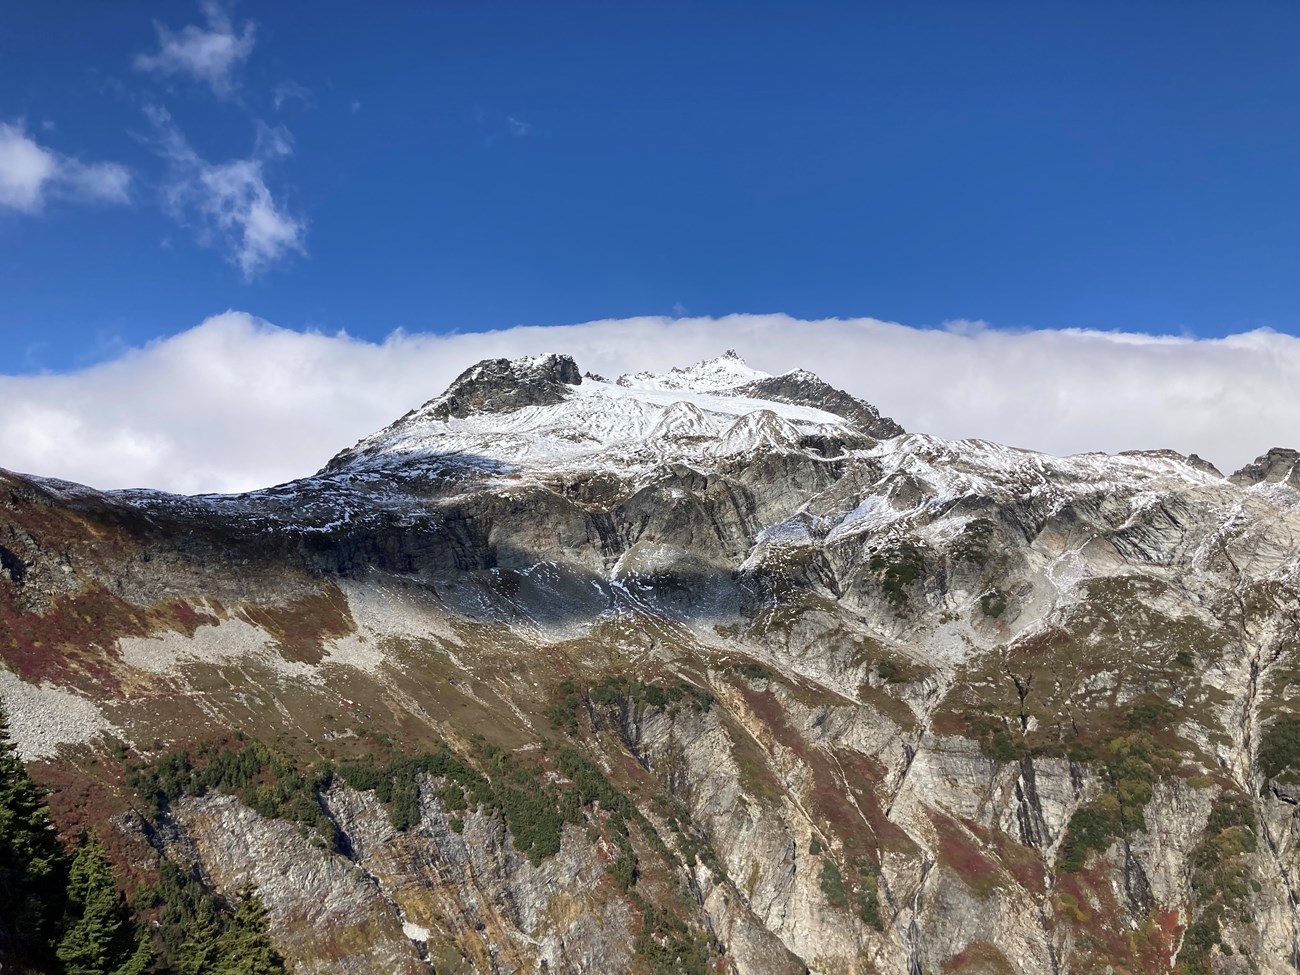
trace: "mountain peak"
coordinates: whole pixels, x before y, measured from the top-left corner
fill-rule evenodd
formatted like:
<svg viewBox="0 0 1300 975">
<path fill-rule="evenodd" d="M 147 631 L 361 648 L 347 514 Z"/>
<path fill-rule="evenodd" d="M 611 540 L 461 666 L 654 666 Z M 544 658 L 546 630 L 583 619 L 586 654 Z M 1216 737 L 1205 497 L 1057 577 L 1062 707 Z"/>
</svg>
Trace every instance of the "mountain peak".
<svg viewBox="0 0 1300 975">
<path fill-rule="evenodd" d="M 1230 478 L 1234 483 L 1245 486 L 1266 483 L 1284 483 L 1294 487 L 1300 487 L 1300 452 L 1291 448 L 1273 447 L 1251 463 L 1232 474 Z"/>
<path fill-rule="evenodd" d="M 739 447 L 748 444 L 778 450 L 817 450 L 816 444 L 869 442 L 898 435 L 903 429 L 866 403 L 802 370 L 775 377 L 751 368 L 733 348 L 719 356 L 661 374 L 641 372 L 610 383 L 590 373 L 584 378 L 573 358 L 561 354 L 481 361 L 461 374 L 443 394 L 334 458 L 325 469 L 332 471 L 358 466 L 414 471 L 451 466 L 515 470 L 605 469 L 660 463 L 665 457 L 707 463 L 712 456 L 709 441 Z M 732 425 L 750 413 L 756 426 Z"/>
<path fill-rule="evenodd" d="M 619 377 L 615 384 L 626 388 L 649 390 L 688 390 L 696 392 L 714 392 L 733 389 L 748 382 L 760 379 L 769 378 L 769 374 L 750 368 L 734 349 L 729 349 L 721 355 L 686 367 L 673 367 L 669 372 L 662 374 L 643 372 Z"/>
<path fill-rule="evenodd" d="M 567 387 L 582 384 L 582 376 L 573 357 L 551 352 L 543 355 L 483 360 L 466 370 L 450 384 L 445 393 L 420 409 L 436 419 L 463 418 L 473 413 L 503 413 L 527 406 L 544 405 L 562 401 L 567 394 Z"/>
</svg>

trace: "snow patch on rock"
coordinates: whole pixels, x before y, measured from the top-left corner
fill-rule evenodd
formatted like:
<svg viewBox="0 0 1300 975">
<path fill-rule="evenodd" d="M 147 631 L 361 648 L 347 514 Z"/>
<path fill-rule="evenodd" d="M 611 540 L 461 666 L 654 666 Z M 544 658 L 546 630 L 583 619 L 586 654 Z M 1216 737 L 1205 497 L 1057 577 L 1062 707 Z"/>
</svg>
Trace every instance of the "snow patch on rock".
<svg viewBox="0 0 1300 975">
<path fill-rule="evenodd" d="M 426 943 L 432 938 L 432 932 L 428 929 L 422 926 L 409 921 L 404 921 L 402 925 L 402 929 L 407 938 L 415 942 Z"/>
<path fill-rule="evenodd" d="M 684 368 L 674 368 L 664 375 L 644 372 L 633 375 L 624 375 L 617 380 L 617 384 L 629 388 L 647 390 L 677 390 L 714 391 L 729 390 L 755 380 L 770 378 L 769 374 L 753 369 L 732 349 L 722 355 Z"/>
</svg>

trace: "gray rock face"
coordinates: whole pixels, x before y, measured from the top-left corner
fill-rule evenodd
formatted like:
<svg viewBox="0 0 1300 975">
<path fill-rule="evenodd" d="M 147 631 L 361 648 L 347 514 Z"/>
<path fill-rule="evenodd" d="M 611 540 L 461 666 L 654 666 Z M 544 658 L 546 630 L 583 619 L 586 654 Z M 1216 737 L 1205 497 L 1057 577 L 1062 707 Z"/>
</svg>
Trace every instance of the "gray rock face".
<svg viewBox="0 0 1300 975">
<path fill-rule="evenodd" d="M 218 892 L 232 898 L 246 884 L 253 883 L 267 908 L 278 949 L 301 969 L 350 975 L 428 972 L 415 943 L 406 935 L 382 888 L 354 863 L 319 850 L 292 823 L 265 819 L 227 796 L 176 803 L 173 812 L 182 842 L 175 844 L 179 858 L 190 854 Z M 339 952 L 338 945 L 350 945 L 350 950 Z M 328 941 L 320 936 L 325 931 L 331 932 Z"/>
<path fill-rule="evenodd" d="M 882 416 L 874 406 L 833 387 L 813 374 L 801 370 L 783 375 L 752 381 L 736 388 L 735 393 L 743 396 L 817 408 L 844 417 L 869 436 L 879 439 L 887 439 L 907 432 L 892 418 Z"/>
<path fill-rule="evenodd" d="M 7 548 L 0 546 L 0 570 L 4 571 L 14 585 L 21 586 L 25 582 L 27 566 L 23 560 Z"/>
<path fill-rule="evenodd" d="M 574 360 L 566 355 L 551 354 L 529 359 L 515 360 L 499 359 L 483 361 L 462 373 L 441 397 L 427 405 L 434 417 L 445 420 L 450 417 L 465 417 L 473 413 L 505 413 L 527 406 L 534 406 L 560 402 L 567 393 L 565 386 L 580 385 L 582 376 Z"/>
<path fill-rule="evenodd" d="M 1292 487 L 1300 487 L 1300 470 L 1297 465 L 1300 461 L 1300 452 L 1290 448 L 1274 447 L 1248 465 L 1235 472 L 1230 479 L 1235 483 L 1245 485 L 1264 483 L 1284 483 Z"/>
<path fill-rule="evenodd" d="M 394 439 L 381 437 L 320 476 L 243 497 L 183 499 L 137 492 L 107 495 L 9 474 L 0 479 L 0 543 L 12 556 L 0 577 L 5 692 L 17 732 L 42 726 L 29 711 L 55 699 L 92 711 L 83 738 L 109 728 L 145 756 L 246 731 L 311 764 L 449 746 L 496 788 L 520 787 L 531 797 L 448 810 L 442 778 L 420 778 L 417 814 L 399 830 L 377 794 L 332 783 L 318 797 L 347 842 L 329 854 L 285 820 L 268 820 L 222 795 L 175 804 L 170 855 L 195 861 L 221 891 L 251 880 L 264 892 L 278 943 L 299 971 L 798 972 L 1290 972 L 1300 961 L 1300 771 L 1287 743 L 1300 718 L 1300 506 L 1295 453 L 1275 450 L 1232 478 L 1168 451 L 1055 458 L 987 443 L 902 434 L 871 409 L 802 374 L 762 378 L 728 357 L 672 374 L 577 382 L 571 361 L 555 357 L 473 369 Z M 519 851 L 540 820 L 563 814 L 555 851 L 534 861 Z M 102 783 L 105 773 L 63 740 L 59 773 Z"/>
</svg>

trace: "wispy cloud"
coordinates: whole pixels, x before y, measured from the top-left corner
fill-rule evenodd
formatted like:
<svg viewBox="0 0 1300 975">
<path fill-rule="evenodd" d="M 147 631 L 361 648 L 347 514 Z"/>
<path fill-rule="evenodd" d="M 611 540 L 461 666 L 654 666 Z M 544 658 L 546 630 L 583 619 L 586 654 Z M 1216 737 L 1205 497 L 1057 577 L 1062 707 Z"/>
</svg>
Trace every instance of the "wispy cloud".
<svg viewBox="0 0 1300 975">
<path fill-rule="evenodd" d="M 290 101 L 297 101 L 310 107 L 312 100 L 312 91 L 304 86 L 292 81 L 284 81 L 275 85 L 272 90 L 272 102 L 275 110 L 280 112 Z"/>
<path fill-rule="evenodd" d="M 28 135 L 22 124 L 0 123 L 0 207 L 30 214 L 40 212 L 50 197 L 98 203 L 127 203 L 130 198 L 131 175 L 124 166 L 112 162 L 86 163 L 43 146 Z"/>
<path fill-rule="evenodd" d="M 174 219 L 195 229 L 200 243 L 220 249 L 239 267 L 246 279 L 252 279 L 277 262 L 294 253 L 305 253 L 306 224 L 275 199 L 266 181 L 266 167 L 293 152 L 287 129 L 259 124 L 256 144 L 250 156 L 215 164 L 204 159 L 191 146 L 165 109 L 153 107 L 146 110 L 158 133 L 156 145 L 170 165 L 170 175 L 164 187 L 164 203 Z"/>
<path fill-rule="evenodd" d="M 493 144 L 503 137 L 519 139 L 537 134 L 538 130 L 534 123 L 517 115 L 503 113 L 496 109 L 486 108 L 480 105 L 475 105 L 470 112 L 470 118 L 475 126 L 482 130 L 483 137 L 488 144 Z"/>
<path fill-rule="evenodd" d="M 206 26 L 188 25 L 176 32 L 161 24 L 155 24 L 159 47 L 158 52 L 137 55 L 133 65 L 139 70 L 165 76 L 186 76 L 208 85 L 218 97 L 229 96 L 236 85 L 235 73 L 252 52 L 255 42 L 255 26 L 251 21 L 245 23 L 237 30 L 224 6 L 216 0 L 205 0 L 201 5 L 206 21 Z"/>
<path fill-rule="evenodd" d="M 777 373 L 801 366 L 871 402 L 912 430 L 948 437 L 976 436 L 1055 453 L 1164 447 L 1199 453 L 1230 471 L 1274 445 L 1295 445 L 1300 424 L 1300 338 L 1263 330 L 1213 340 L 1081 331 L 1007 332 L 971 324 L 949 329 L 918 329 L 872 319 L 805 322 L 776 314 L 676 320 L 659 317 L 449 335 L 394 334 L 382 343 L 281 329 L 242 313 L 228 311 L 188 331 L 90 368 L 61 375 L 0 378 L 0 467 L 64 477 L 102 487 L 144 485 L 183 491 L 248 489 L 311 473 L 339 450 L 437 394 L 466 366 L 482 358 L 564 351 L 576 356 L 580 368 L 611 376 L 643 369 L 660 371 L 736 348 L 756 367 Z"/>
</svg>

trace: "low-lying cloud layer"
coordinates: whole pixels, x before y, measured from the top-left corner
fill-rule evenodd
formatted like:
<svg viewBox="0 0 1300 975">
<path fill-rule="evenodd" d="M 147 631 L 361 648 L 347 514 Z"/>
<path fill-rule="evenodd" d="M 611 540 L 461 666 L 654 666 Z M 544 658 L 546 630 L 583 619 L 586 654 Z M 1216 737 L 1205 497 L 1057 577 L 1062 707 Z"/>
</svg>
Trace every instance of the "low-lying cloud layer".
<svg viewBox="0 0 1300 975">
<path fill-rule="evenodd" d="M 1006 332 L 967 322 L 932 331 L 869 319 L 806 322 L 781 315 L 740 315 L 714 319 L 643 318 L 449 335 L 395 333 L 382 343 L 282 329 L 239 312 L 227 312 L 185 332 L 76 373 L 0 377 L 0 467 L 74 480 L 100 487 L 148 486 L 183 492 L 246 490 L 313 473 L 338 451 L 436 395 L 460 372 L 482 358 L 560 351 L 574 355 L 581 368 L 610 376 L 646 369 L 660 371 L 736 349 L 755 367 L 776 373 L 802 367 L 875 404 L 910 430 L 948 437 L 977 437 L 1057 453 L 1166 447 L 1200 454 L 1228 471 L 1240 466 L 1271 446 L 1300 444 L 1300 338 L 1263 330 L 1213 340 L 1069 330 Z"/>
</svg>

